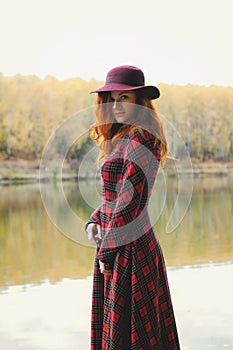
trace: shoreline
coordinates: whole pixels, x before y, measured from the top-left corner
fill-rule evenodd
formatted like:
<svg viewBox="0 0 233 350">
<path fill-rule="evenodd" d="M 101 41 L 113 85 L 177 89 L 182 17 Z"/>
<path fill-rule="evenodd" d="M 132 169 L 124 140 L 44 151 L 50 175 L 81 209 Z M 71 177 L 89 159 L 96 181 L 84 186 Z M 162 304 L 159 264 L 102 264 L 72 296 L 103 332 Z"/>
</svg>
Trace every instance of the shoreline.
<svg viewBox="0 0 233 350">
<path fill-rule="evenodd" d="M 85 277 L 80 277 L 74 278 L 69 277 L 63 278 L 54 282 L 52 282 L 49 278 L 43 279 L 38 282 L 34 283 L 16 284 L 12 284 L 0 285 L 0 296 L 3 294 L 7 294 L 8 290 L 14 289 L 14 291 L 27 291 L 28 288 L 33 288 L 38 286 L 42 286 L 44 284 L 51 284 L 56 285 L 62 283 L 63 280 L 88 280 L 92 278 L 92 275 L 88 275 Z M 201 269 L 203 269 L 219 267 L 219 268 L 227 266 L 231 266 L 233 270 L 233 260 L 225 260 L 227 261 L 215 262 L 211 262 L 199 264 L 179 265 L 174 265 L 170 266 L 166 265 L 166 267 L 168 274 L 174 272 L 183 270 L 190 271 L 197 269 L 203 270 Z"/>
<path fill-rule="evenodd" d="M 29 161 L 21 159 L 16 160 L 5 160 L 0 161 L 0 185 L 8 184 L 33 183 L 37 183 L 40 181 L 60 181 L 61 177 L 57 176 L 57 174 L 52 171 L 48 172 L 48 175 L 41 178 L 39 173 L 40 169 L 40 165 L 39 161 Z M 182 169 L 182 175 L 187 176 L 193 175 L 193 177 L 206 177 L 210 176 L 221 177 L 223 176 L 228 177 L 233 177 L 233 162 L 216 162 L 212 161 L 199 163 L 193 161 L 191 169 L 184 166 Z M 78 175 L 74 171 L 70 170 L 67 164 L 64 170 L 63 169 L 62 178 L 63 181 L 74 181 L 78 179 Z M 175 177 L 177 173 L 169 164 L 164 168 L 165 174 L 169 177 Z M 84 179 L 93 179 L 93 174 L 88 174 Z M 79 180 L 83 179 L 79 177 Z"/>
<path fill-rule="evenodd" d="M 29 288 L 40 286 L 44 284 L 51 284 L 56 285 L 62 283 L 62 281 L 67 280 L 88 280 L 92 278 L 92 275 L 88 275 L 85 277 L 79 277 L 75 278 L 67 277 L 61 279 L 54 282 L 50 281 L 50 279 L 49 278 L 43 279 L 36 283 L 15 284 L 7 285 L 0 285 L 0 296 L 3 294 L 7 294 L 8 289 L 12 289 L 20 291 L 25 291 Z M 233 269 L 233 260 L 225 260 L 227 261 L 215 262 L 211 262 L 199 264 L 179 265 L 174 265 L 170 266 L 166 265 L 166 269 L 169 275 L 170 271 L 171 273 L 182 270 L 191 271 L 194 269 L 198 269 L 203 270 L 201 269 L 220 267 L 231 266 Z"/>
</svg>

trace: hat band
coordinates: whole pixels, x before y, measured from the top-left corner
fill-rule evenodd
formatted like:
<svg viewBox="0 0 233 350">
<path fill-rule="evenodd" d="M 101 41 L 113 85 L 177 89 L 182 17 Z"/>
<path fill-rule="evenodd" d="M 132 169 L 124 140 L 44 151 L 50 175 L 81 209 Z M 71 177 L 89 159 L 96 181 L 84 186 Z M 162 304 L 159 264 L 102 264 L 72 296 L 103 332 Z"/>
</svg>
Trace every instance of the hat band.
<svg viewBox="0 0 233 350">
<path fill-rule="evenodd" d="M 122 77 L 116 76 L 109 76 L 111 77 L 107 77 L 106 82 L 105 84 L 108 85 L 113 83 L 126 85 L 131 86 L 140 86 L 144 85 L 144 81 L 140 81 L 134 82 L 136 81 L 132 81 L 126 80 L 128 81 L 122 81 Z"/>
</svg>

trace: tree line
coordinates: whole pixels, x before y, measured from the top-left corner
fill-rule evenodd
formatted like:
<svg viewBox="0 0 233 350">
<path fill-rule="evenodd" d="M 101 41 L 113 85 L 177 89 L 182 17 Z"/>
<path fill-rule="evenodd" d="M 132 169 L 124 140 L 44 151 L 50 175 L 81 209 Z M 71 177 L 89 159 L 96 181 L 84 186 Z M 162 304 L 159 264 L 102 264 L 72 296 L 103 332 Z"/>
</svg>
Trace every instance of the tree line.
<svg viewBox="0 0 233 350">
<path fill-rule="evenodd" d="M 90 91 L 104 83 L 93 78 L 88 81 L 78 78 L 59 80 L 51 76 L 41 79 L 36 76 L 26 76 L 18 75 L 11 77 L 7 77 L 0 74 L 0 160 L 14 158 L 21 158 L 31 160 L 39 160 L 47 141 L 51 134 L 59 125 L 73 114 L 94 105 L 95 96 L 91 95 Z M 233 161 L 233 131 L 232 127 L 233 115 L 233 87 L 184 85 L 185 86 L 162 84 L 157 84 L 161 92 L 161 96 L 156 102 L 159 113 L 168 121 L 179 134 L 193 159 L 200 161 L 212 160 L 219 161 Z M 81 141 L 73 148 L 73 154 L 69 157 L 78 157 L 90 143 L 87 132 Z M 79 126 L 82 130 L 87 130 L 88 125 L 85 113 L 80 113 Z M 175 145 L 171 134 L 169 141 L 173 149 Z"/>
</svg>

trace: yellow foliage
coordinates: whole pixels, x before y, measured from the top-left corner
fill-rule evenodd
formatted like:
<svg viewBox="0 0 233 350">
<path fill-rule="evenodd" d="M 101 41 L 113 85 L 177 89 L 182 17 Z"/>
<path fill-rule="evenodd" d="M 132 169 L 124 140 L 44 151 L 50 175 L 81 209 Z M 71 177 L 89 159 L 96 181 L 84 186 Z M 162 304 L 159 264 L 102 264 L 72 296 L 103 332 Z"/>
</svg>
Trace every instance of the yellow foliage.
<svg viewBox="0 0 233 350">
<path fill-rule="evenodd" d="M 80 78 L 74 78 L 61 81 L 49 76 L 42 80 L 35 76 L 25 76 L 17 75 L 13 77 L 5 77 L 0 73 L 0 158 L 19 157 L 27 159 L 39 159 L 46 143 L 53 131 L 65 120 L 75 113 L 94 105 L 95 96 L 89 92 L 103 83 L 94 80 L 86 81 Z M 156 102 L 159 112 L 173 127 L 179 134 L 187 146 L 192 157 L 203 161 L 209 158 L 219 160 L 231 160 L 233 156 L 232 122 L 233 118 L 233 87 L 212 86 L 208 87 L 188 85 L 182 86 L 159 84 L 161 95 L 160 99 Z M 88 119 L 85 114 L 80 113 L 79 130 L 87 130 Z M 85 137 L 76 148 L 85 146 Z M 174 145 L 175 141 L 171 136 L 170 143 Z"/>
</svg>

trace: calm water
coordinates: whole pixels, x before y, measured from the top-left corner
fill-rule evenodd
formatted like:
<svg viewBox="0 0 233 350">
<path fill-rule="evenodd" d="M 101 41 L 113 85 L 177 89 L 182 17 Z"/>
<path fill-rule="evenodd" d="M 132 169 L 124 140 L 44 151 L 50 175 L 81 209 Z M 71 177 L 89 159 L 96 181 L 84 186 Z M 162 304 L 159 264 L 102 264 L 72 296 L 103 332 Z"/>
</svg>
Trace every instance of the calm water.
<svg viewBox="0 0 233 350">
<path fill-rule="evenodd" d="M 53 283 L 65 278 L 79 278 L 92 275 L 94 248 L 87 246 L 84 230 L 84 224 L 92 210 L 91 206 L 98 205 L 99 197 L 93 183 L 82 182 L 81 187 L 76 183 L 67 182 L 63 185 L 66 198 L 71 208 L 82 220 L 79 225 L 72 227 L 74 234 L 73 239 L 78 240 L 81 244 L 77 243 L 60 232 L 50 220 L 44 208 L 41 198 L 39 185 L 18 185 L 0 186 L 0 285 L 3 289 L 7 286 L 20 284 L 39 283 L 48 280 Z M 170 179 L 167 183 L 167 194 L 164 202 L 164 196 L 160 190 L 160 179 L 158 179 L 150 208 L 156 232 L 162 246 L 167 266 L 176 266 L 228 261 L 233 259 L 232 219 L 233 205 L 233 178 L 212 178 L 195 179 L 191 203 L 185 217 L 177 228 L 170 234 L 166 234 L 166 224 L 169 209 L 172 205 L 176 191 L 175 180 Z M 67 219 L 63 212 L 62 207 L 56 197 L 57 189 L 55 184 L 48 189 L 53 195 L 54 201 L 51 205 L 57 208 L 58 221 L 65 223 Z M 85 193 L 91 201 L 88 206 L 81 193 Z M 70 226 L 75 225 L 71 221 Z M 163 207 L 161 203 L 165 203 Z"/>
</svg>

